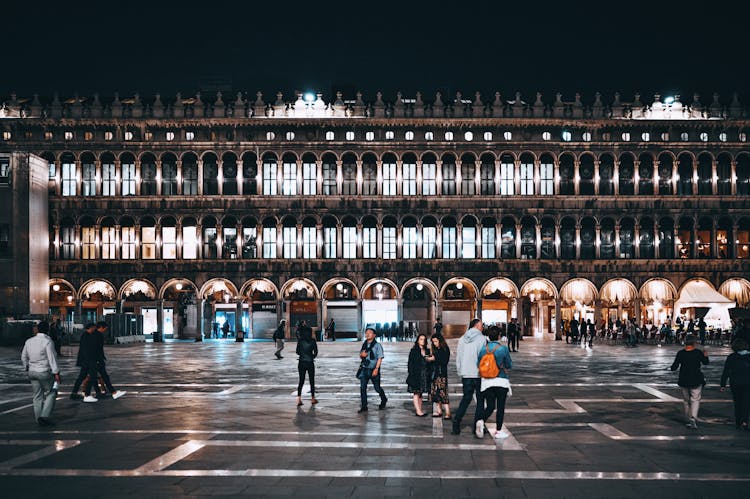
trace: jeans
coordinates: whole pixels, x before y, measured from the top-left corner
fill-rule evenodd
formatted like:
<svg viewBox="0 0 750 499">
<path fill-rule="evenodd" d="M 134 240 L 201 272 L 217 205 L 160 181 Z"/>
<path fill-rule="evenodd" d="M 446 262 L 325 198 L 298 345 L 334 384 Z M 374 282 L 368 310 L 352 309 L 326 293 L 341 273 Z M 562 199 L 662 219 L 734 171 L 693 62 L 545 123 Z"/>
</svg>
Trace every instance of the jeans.
<svg viewBox="0 0 750 499">
<path fill-rule="evenodd" d="M 747 425 L 750 414 L 750 385 L 732 385 L 731 390 L 734 402 L 735 416 L 735 422 L 738 427 L 743 424 Z"/>
<path fill-rule="evenodd" d="M 300 397 L 305 378 L 306 372 L 309 377 L 310 382 L 311 396 L 314 397 L 315 395 L 315 366 L 313 362 L 299 361 L 298 366 L 299 379 L 297 391 L 297 396 Z"/>
<path fill-rule="evenodd" d="M 114 393 L 116 390 L 112 385 L 108 374 L 106 370 L 106 366 L 104 362 L 97 362 L 93 363 L 90 363 L 86 368 L 90 378 L 85 390 L 84 391 L 85 396 L 89 396 L 93 387 L 94 388 L 98 396 L 100 393 L 98 385 L 98 378 L 100 375 L 106 387 L 110 394 Z"/>
<path fill-rule="evenodd" d="M 697 387 L 681 387 L 683 397 L 684 413 L 686 421 L 690 421 L 692 419 L 698 419 L 698 414 L 702 392 L 702 385 Z"/>
<path fill-rule="evenodd" d="M 49 418 L 54 408 L 57 394 L 57 391 L 53 390 L 54 377 L 50 371 L 41 372 L 33 371 L 29 371 L 28 376 L 33 389 L 33 407 L 35 419 L 42 417 Z"/>
<path fill-rule="evenodd" d="M 463 417 L 467 411 L 469 405 L 474 395 L 476 396 L 476 406 L 474 418 L 474 423 L 483 418 L 484 412 L 484 396 L 480 390 L 481 384 L 481 378 L 462 378 L 462 388 L 463 394 L 457 410 L 454 416 L 454 422 L 459 425 Z"/>
<path fill-rule="evenodd" d="M 506 399 L 509 391 L 507 388 L 499 387 L 490 387 L 483 392 L 486 404 L 486 408 L 482 418 L 486 423 L 496 408 L 497 411 L 496 417 L 497 421 L 497 430 L 500 431 L 503 425 Z"/>
<path fill-rule="evenodd" d="M 85 379 L 89 374 L 89 366 L 85 364 L 80 369 L 79 375 L 74 384 L 71 393 L 76 395 Z M 101 394 L 97 381 L 94 386 L 97 396 Z M 96 379 L 96 371 L 92 373 Z"/>
<path fill-rule="evenodd" d="M 373 387 L 380 397 L 381 403 L 385 403 L 387 400 L 385 393 L 380 384 L 380 374 L 374 376 L 372 375 L 373 369 L 363 368 L 360 377 L 360 388 L 361 408 L 367 408 L 367 385 L 371 379 Z"/>
<path fill-rule="evenodd" d="M 284 340 L 282 339 L 276 339 L 276 349 L 274 353 L 277 357 L 281 357 L 280 353 L 284 348 Z"/>
</svg>

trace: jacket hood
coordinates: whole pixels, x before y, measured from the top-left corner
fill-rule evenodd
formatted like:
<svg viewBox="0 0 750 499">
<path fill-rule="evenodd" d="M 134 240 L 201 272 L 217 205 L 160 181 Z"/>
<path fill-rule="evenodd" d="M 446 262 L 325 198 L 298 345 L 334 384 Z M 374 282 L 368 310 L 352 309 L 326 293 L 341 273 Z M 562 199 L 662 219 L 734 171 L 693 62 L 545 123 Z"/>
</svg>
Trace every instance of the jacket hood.
<svg viewBox="0 0 750 499">
<path fill-rule="evenodd" d="M 484 336 L 480 331 L 474 328 L 471 328 L 462 336 L 461 341 L 465 343 L 471 343 L 482 340 Z"/>
</svg>

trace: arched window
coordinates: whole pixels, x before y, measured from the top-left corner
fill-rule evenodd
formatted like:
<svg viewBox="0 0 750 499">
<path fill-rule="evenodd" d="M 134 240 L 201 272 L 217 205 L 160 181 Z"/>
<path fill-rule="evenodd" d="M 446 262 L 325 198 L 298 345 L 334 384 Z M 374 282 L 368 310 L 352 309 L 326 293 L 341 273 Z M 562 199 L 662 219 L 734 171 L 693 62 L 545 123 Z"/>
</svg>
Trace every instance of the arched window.
<svg viewBox="0 0 750 499">
<path fill-rule="evenodd" d="M 216 156 L 212 153 L 208 153 L 203 158 L 203 195 L 218 195 L 218 165 Z"/>
<path fill-rule="evenodd" d="M 473 217 L 466 217 L 462 220 L 461 241 L 461 258 L 466 259 L 473 259 L 477 257 L 476 252 L 476 219 Z"/>
<path fill-rule="evenodd" d="M 672 218 L 662 218 L 659 222 L 658 244 L 659 246 L 659 255 L 661 259 L 674 259 L 674 224 Z"/>
<path fill-rule="evenodd" d="M 750 155 L 744 153 L 737 156 L 736 163 L 736 191 L 737 195 L 744 196 L 750 195 Z"/>
<path fill-rule="evenodd" d="M 161 161 L 161 176 L 162 196 L 170 196 L 177 195 L 177 174 L 176 157 L 172 154 L 163 154 Z"/>
<path fill-rule="evenodd" d="M 514 179 L 515 171 L 515 164 L 513 156 L 509 154 L 503 154 L 500 159 L 500 195 L 506 196 L 515 195 L 515 183 Z"/>
<path fill-rule="evenodd" d="M 77 175 L 75 157 L 69 153 L 64 153 L 61 158 L 62 182 L 62 196 L 77 196 Z"/>
<path fill-rule="evenodd" d="M 202 240 L 203 244 L 203 259 L 214 259 L 218 258 L 218 235 L 215 218 L 210 217 L 203 220 L 202 226 L 203 226 Z"/>
<path fill-rule="evenodd" d="M 556 246 L 556 229 L 554 220 L 548 217 L 542 219 L 540 235 L 541 235 L 541 244 L 540 246 L 541 252 L 540 259 L 554 259 L 557 257 Z"/>
<path fill-rule="evenodd" d="M 638 176 L 639 174 L 639 195 L 654 195 L 654 190 L 653 180 L 654 172 L 654 163 L 653 156 L 647 153 L 643 153 L 639 157 Z"/>
<path fill-rule="evenodd" d="M 177 245 L 176 222 L 173 217 L 165 217 L 160 221 L 161 231 L 161 248 L 162 252 L 161 259 L 176 259 L 177 255 Z"/>
<path fill-rule="evenodd" d="M 95 224 L 94 220 L 89 217 L 85 217 L 80 221 L 81 231 L 81 259 L 86 260 L 91 260 L 96 259 L 97 236 Z"/>
<path fill-rule="evenodd" d="M 626 218 L 621 220 L 619 234 L 619 253 L 618 257 L 622 259 L 631 259 L 635 257 L 635 224 L 633 218 Z"/>
<path fill-rule="evenodd" d="M 283 220 L 282 227 L 282 243 L 283 259 L 293 259 L 297 258 L 297 233 L 296 220 L 292 217 L 287 217 Z"/>
<path fill-rule="evenodd" d="M 257 195 L 257 157 L 252 153 L 245 153 L 242 158 L 243 158 L 242 174 L 243 195 Z"/>
<path fill-rule="evenodd" d="M 110 218 L 107 218 L 101 222 L 101 259 L 110 260 L 115 259 L 117 242 L 116 231 L 114 220 Z"/>
<path fill-rule="evenodd" d="M 526 153 L 521 155 L 520 160 L 520 195 L 534 195 L 534 157 L 530 154 Z"/>
<path fill-rule="evenodd" d="M 569 153 L 562 154 L 559 159 L 560 183 L 560 195 L 575 195 L 574 170 L 574 159 L 573 155 Z"/>
<path fill-rule="evenodd" d="M 634 160 L 632 154 L 624 154 L 620 156 L 618 176 L 619 180 L 619 195 L 634 195 Z"/>
<path fill-rule="evenodd" d="M 599 177 L 599 195 L 604 196 L 610 196 L 614 194 L 614 185 L 613 181 L 614 169 L 614 157 L 610 154 L 604 154 L 600 156 Z"/>
<path fill-rule="evenodd" d="M 377 162 L 376 157 L 372 154 L 366 154 L 363 158 L 362 173 L 363 177 L 362 190 L 362 195 L 377 195 Z"/>
<path fill-rule="evenodd" d="M 140 222 L 141 228 L 140 242 L 141 244 L 141 259 L 156 259 L 156 233 L 155 220 L 151 217 L 146 217 Z"/>
<path fill-rule="evenodd" d="M 681 259 L 687 259 L 694 258 L 693 248 L 694 246 L 694 241 L 692 240 L 693 232 L 693 220 L 688 217 L 680 217 L 677 233 L 677 257 Z"/>
<path fill-rule="evenodd" d="M 355 259 L 357 256 L 357 233 L 356 220 L 352 217 L 347 217 L 343 220 L 342 227 L 342 239 L 343 259 Z"/>
<path fill-rule="evenodd" d="M 537 259 L 536 244 L 536 221 L 530 217 L 526 217 L 522 220 L 521 227 L 521 259 Z"/>
<path fill-rule="evenodd" d="M 654 234 L 654 221 L 649 218 L 644 218 L 640 220 L 639 247 L 639 257 L 643 259 L 650 259 L 655 257 Z"/>
<path fill-rule="evenodd" d="M 182 162 L 182 167 L 183 195 L 197 195 L 198 189 L 198 172 L 197 157 L 195 154 L 189 153 L 184 156 Z"/>
<path fill-rule="evenodd" d="M 342 159 L 342 193 L 345 195 L 357 195 L 357 172 L 356 157 L 350 153 L 344 155 Z"/>
<path fill-rule="evenodd" d="M 283 196 L 292 196 L 297 195 L 297 159 L 293 154 L 287 153 L 282 156 L 282 184 L 281 191 Z"/>
<path fill-rule="evenodd" d="M 242 221 L 242 258 L 245 259 L 258 258 L 257 228 L 258 224 L 255 218 L 249 217 L 245 217 Z"/>
<path fill-rule="evenodd" d="M 664 153 L 659 156 L 658 174 L 659 190 L 659 195 L 669 195 L 673 194 L 672 183 L 672 179 L 674 159 L 670 154 Z"/>
<path fill-rule="evenodd" d="M 461 158 L 461 194 L 465 196 L 476 195 L 476 185 L 475 181 L 476 177 L 476 169 L 474 156 L 470 154 L 464 154 Z"/>
<path fill-rule="evenodd" d="M 337 259 L 337 222 L 335 218 L 331 217 L 325 217 L 323 221 L 323 257 L 327 259 Z"/>
<path fill-rule="evenodd" d="M 586 260 L 592 260 L 596 258 L 595 246 L 596 242 L 596 223 L 594 219 L 589 217 L 581 220 L 581 233 L 580 235 L 581 245 L 580 258 Z"/>
<path fill-rule="evenodd" d="M 713 159 L 708 153 L 704 153 L 698 156 L 698 165 L 697 169 L 698 179 L 698 195 L 713 195 Z"/>
<path fill-rule="evenodd" d="M 120 221 L 121 231 L 121 254 L 120 258 L 124 260 L 136 259 L 136 237 L 134 223 L 133 219 L 129 217 L 125 217 Z"/>
<path fill-rule="evenodd" d="M 699 219 L 696 232 L 695 249 L 695 257 L 701 259 L 708 259 L 712 257 L 712 243 L 713 221 L 711 218 L 703 218 Z"/>
<path fill-rule="evenodd" d="M 540 195 L 555 195 L 554 182 L 555 177 L 554 168 L 554 161 L 552 156 L 548 154 L 543 154 L 540 159 Z"/>
<path fill-rule="evenodd" d="M 397 224 L 395 219 L 391 217 L 387 217 L 383 223 L 383 233 L 382 237 L 383 249 L 383 259 L 396 259 L 397 255 Z"/>
<path fill-rule="evenodd" d="M 277 171 L 278 165 L 276 156 L 272 154 L 267 154 L 263 156 L 262 167 L 262 195 L 277 195 Z M 335 170 L 335 164 L 334 166 L 334 172 Z"/>
<path fill-rule="evenodd" d="M 678 172 L 677 195 L 693 195 L 693 159 L 689 154 L 683 153 L 678 158 Z"/>
<path fill-rule="evenodd" d="M 397 193 L 397 170 L 396 157 L 390 153 L 383 156 L 382 165 L 382 194 L 386 196 L 395 196 Z"/>
<path fill-rule="evenodd" d="M 480 174 L 480 191 L 482 195 L 495 195 L 495 168 L 494 161 L 491 155 L 486 154 L 481 157 Z"/>
<path fill-rule="evenodd" d="M 432 259 L 437 258 L 437 223 L 435 219 L 431 217 L 426 217 L 422 222 L 422 257 L 425 259 Z"/>
<path fill-rule="evenodd" d="M 743 218 L 739 220 L 738 226 L 736 243 L 737 245 L 737 258 L 746 259 L 750 257 L 750 218 Z"/>
<path fill-rule="evenodd" d="M 731 195 L 731 159 L 730 155 L 726 153 L 721 153 L 717 159 L 717 195 Z"/>
<path fill-rule="evenodd" d="M 263 251 L 262 255 L 264 259 L 273 259 L 277 258 L 277 231 L 276 220 L 272 218 L 263 219 L 262 230 Z"/>
<path fill-rule="evenodd" d="M 580 157 L 579 172 L 579 193 L 582 195 L 594 195 L 594 157 L 590 154 L 585 154 Z"/>
<path fill-rule="evenodd" d="M 413 259 L 417 258 L 418 237 L 416 220 L 411 217 L 406 217 L 402 223 L 403 236 L 402 253 L 404 259 Z"/>
<path fill-rule="evenodd" d="M 717 225 L 716 237 L 717 243 L 717 253 L 716 258 L 723 259 L 733 258 L 734 236 L 732 230 L 732 220 L 727 217 L 719 218 Z"/>
<path fill-rule="evenodd" d="M 303 222 L 302 235 L 303 239 L 302 243 L 303 257 L 305 259 L 317 259 L 317 225 L 315 219 L 307 217 Z"/>
<path fill-rule="evenodd" d="M 237 157 L 232 153 L 225 153 L 222 159 L 223 163 L 222 191 L 223 195 L 238 195 L 238 172 Z"/>
<path fill-rule="evenodd" d="M 96 170 L 95 159 L 93 155 L 89 153 L 85 153 L 81 155 L 82 181 L 82 196 L 94 196 L 97 194 L 96 189 Z"/>
<path fill-rule="evenodd" d="M 455 220 L 451 217 L 447 217 L 443 219 L 442 228 L 442 258 L 447 259 L 456 259 L 457 229 Z"/>
<path fill-rule="evenodd" d="M 363 249 L 363 258 L 371 259 L 377 258 L 377 222 L 375 218 L 370 216 L 364 218 L 362 223 L 363 231 L 362 237 Z"/>
<path fill-rule="evenodd" d="M 222 259 L 238 259 L 238 240 L 237 220 L 231 216 L 227 216 L 222 221 Z"/>
<path fill-rule="evenodd" d="M 405 155 L 402 160 L 402 195 L 407 196 L 412 196 L 416 195 L 417 178 L 416 177 L 416 156 L 410 153 Z"/>
<path fill-rule="evenodd" d="M 135 159 L 133 155 L 129 153 L 126 153 L 121 156 L 121 195 L 126 196 L 131 196 L 136 194 L 136 180 Z"/>
<path fill-rule="evenodd" d="M 302 194 L 306 196 L 313 196 L 317 194 L 317 165 L 315 156 L 309 153 L 302 156 Z"/>
<path fill-rule="evenodd" d="M 436 195 L 436 157 L 432 154 L 425 154 L 422 158 L 422 194 L 426 196 L 429 195 Z"/>
<path fill-rule="evenodd" d="M 516 221 L 511 217 L 506 217 L 502 219 L 501 226 L 501 258 L 506 259 L 516 259 Z"/>
<path fill-rule="evenodd" d="M 456 161 L 455 156 L 449 154 L 444 156 L 443 157 L 443 161 L 441 175 L 442 173 L 442 195 L 456 195 Z"/>
<path fill-rule="evenodd" d="M 182 259 L 190 260 L 197 259 L 198 255 L 198 248 L 199 240 L 197 230 L 197 223 L 195 218 L 189 217 L 182 220 Z"/>
<path fill-rule="evenodd" d="M 106 153 L 101 155 L 102 181 L 102 196 L 114 196 L 116 193 L 116 188 L 117 178 L 115 160 L 114 156 L 110 153 Z"/>
<path fill-rule="evenodd" d="M 608 217 L 602 220 L 600 227 L 600 259 L 611 259 L 615 258 L 615 240 L 614 221 Z"/>
<path fill-rule="evenodd" d="M 566 217 L 561 221 L 560 230 L 560 250 L 561 258 L 565 260 L 572 260 L 576 258 L 576 235 L 575 220 L 570 217 Z"/>
</svg>

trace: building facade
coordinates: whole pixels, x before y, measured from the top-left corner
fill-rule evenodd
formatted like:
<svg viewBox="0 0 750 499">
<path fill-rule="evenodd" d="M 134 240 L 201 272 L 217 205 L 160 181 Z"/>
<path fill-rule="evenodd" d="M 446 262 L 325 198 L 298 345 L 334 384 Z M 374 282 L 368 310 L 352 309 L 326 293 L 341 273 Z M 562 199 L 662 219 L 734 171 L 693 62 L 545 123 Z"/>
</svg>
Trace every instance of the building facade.
<svg viewBox="0 0 750 499">
<path fill-rule="evenodd" d="M 676 98 L 622 101 L 618 95 L 606 106 L 598 95 L 587 105 L 581 99 L 525 102 L 518 93 L 512 100 L 436 96 L 427 103 L 420 96 L 365 103 L 362 98 L 324 102 L 321 95 L 298 96 L 289 103 L 280 95 L 268 105 L 259 92 L 255 100 L 191 97 L 114 99 L 105 105 L 97 97 L 44 101 L 11 96 L 0 110 L 0 151 L 34 153 L 48 164 L 49 214 L 49 299 L 51 310 L 80 323 L 111 311 L 143 313 L 148 328 L 183 338 L 212 334 L 225 322 L 252 337 L 268 337 L 282 317 L 291 325 L 303 319 L 320 329 L 334 318 L 337 332 L 356 334 L 367 324 L 402 323 L 429 332 L 439 316 L 449 336 L 462 333 L 471 317 L 480 316 L 488 323 L 519 317 L 526 335 L 558 338 L 561 321 L 575 317 L 597 321 L 633 317 L 646 324 L 659 324 L 696 311 L 674 307 L 688 288 L 715 290 L 744 307 L 750 298 L 750 148 L 747 142 L 750 120 L 737 99 L 703 105 L 697 95 L 688 106 Z"/>
</svg>

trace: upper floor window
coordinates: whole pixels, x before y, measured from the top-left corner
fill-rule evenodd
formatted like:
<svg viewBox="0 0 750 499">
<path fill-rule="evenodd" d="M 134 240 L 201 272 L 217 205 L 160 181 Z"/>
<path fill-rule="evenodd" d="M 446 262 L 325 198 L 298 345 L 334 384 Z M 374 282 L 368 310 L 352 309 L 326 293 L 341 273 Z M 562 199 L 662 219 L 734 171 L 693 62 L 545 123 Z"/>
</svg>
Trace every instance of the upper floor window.
<svg viewBox="0 0 750 499">
<path fill-rule="evenodd" d="M 365 140 L 368 141 L 373 141 L 374 139 L 374 132 L 370 131 L 369 131 L 365 133 Z"/>
<path fill-rule="evenodd" d="M 488 132 L 484 132 L 483 136 L 485 141 L 491 141 L 493 140 L 493 136 L 492 132 L 486 131 Z"/>
<path fill-rule="evenodd" d="M 469 131 L 466 131 L 464 135 L 464 139 L 467 141 L 472 141 L 473 139 L 473 132 Z"/>
<path fill-rule="evenodd" d="M 71 161 L 63 161 L 62 166 L 62 196 L 77 196 L 77 176 L 75 163 Z"/>
<path fill-rule="evenodd" d="M 3 140 L 7 141 L 11 140 L 11 138 L 12 136 L 10 131 L 4 131 L 3 134 Z"/>
<path fill-rule="evenodd" d="M 686 142 L 689 140 L 689 134 L 686 132 L 682 132 L 680 135 L 680 140 Z"/>
<path fill-rule="evenodd" d="M 89 141 L 93 140 L 94 136 L 93 132 L 87 131 L 85 132 L 84 133 L 84 140 Z"/>
<path fill-rule="evenodd" d="M 153 140 L 153 132 L 147 131 L 145 132 L 144 133 L 144 139 L 145 141 L 149 141 Z"/>
<path fill-rule="evenodd" d="M 331 131 L 326 131 L 325 136 L 325 140 L 330 141 L 335 140 L 335 132 Z"/>
<path fill-rule="evenodd" d="M 269 141 L 273 141 L 275 138 L 275 133 L 271 131 L 267 132 L 266 133 L 266 140 Z"/>
<path fill-rule="evenodd" d="M 621 136 L 623 141 L 628 142 L 631 140 L 631 136 L 629 132 L 623 132 Z"/>
<path fill-rule="evenodd" d="M 412 131 L 406 131 L 405 134 L 405 140 L 410 141 L 414 140 L 414 132 Z"/>
<path fill-rule="evenodd" d="M 113 140 L 114 136 L 113 132 L 109 131 L 105 131 L 104 134 L 104 139 L 105 141 L 109 141 Z"/>
<path fill-rule="evenodd" d="M 430 131 L 426 131 L 424 135 L 426 141 L 430 141 L 434 140 L 434 132 Z"/>
<path fill-rule="evenodd" d="M 500 183 L 500 195 L 514 195 L 514 170 L 515 166 L 513 162 L 509 162 L 506 160 L 501 162 Z"/>
<path fill-rule="evenodd" d="M 136 185 L 135 164 L 129 161 L 123 161 L 121 165 L 122 175 L 122 183 L 121 192 L 123 196 L 131 195 L 135 195 L 136 193 L 135 187 Z"/>
<path fill-rule="evenodd" d="M 641 137 L 642 141 L 646 142 L 650 141 L 650 133 L 648 132 L 643 132 L 641 135 Z"/>
<path fill-rule="evenodd" d="M 116 171 L 115 164 L 107 162 L 103 162 L 101 167 L 102 169 L 102 196 L 114 196 L 116 188 Z"/>
<path fill-rule="evenodd" d="M 721 132 L 719 135 L 719 140 L 722 142 L 727 142 L 728 138 L 727 133 L 725 132 Z"/>
<path fill-rule="evenodd" d="M 193 141 L 195 137 L 195 133 L 192 131 L 186 131 L 185 134 L 185 140 L 189 141 Z"/>
<path fill-rule="evenodd" d="M 383 189 L 383 195 L 396 195 L 396 166 L 397 166 L 395 162 L 386 162 L 384 161 L 382 165 Z"/>
<path fill-rule="evenodd" d="M 45 131 L 44 134 L 45 141 L 46 140 L 52 140 L 53 138 L 53 132 L 49 131 Z"/>
<path fill-rule="evenodd" d="M 592 136 L 590 132 L 584 132 L 582 135 L 582 140 L 585 142 L 590 142 L 592 138 Z"/>
<path fill-rule="evenodd" d="M 287 141 L 291 141 L 295 139 L 295 133 L 292 131 L 287 131 L 285 137 Z"/>
<path fill-rule="evenodd" d="M 508 141 L 512 140 L 512 137 L 513 135 L 511 131 L 505 131 L 503 134 L 503 136 L 504 140 Z M 546 139 L 544 140 L 548 140 L 550 139 Z M 546 133 L 548 133 L 547 131 Z"/>
<path fill-rule="evenodd" d="M 277 195 L 277 163 L 275 159 L 269 159 L 263 161 L 263 172 L 262 187 L 263 195 Z"/>
<path fill-rule="evenodd" d="M 704 132 L 701 132 L 699 136 L 700 140 L 703 142 L 708 142 L 709 138 L 708 133 Z"/>
<path fill-rule="evenodd" d="M 67 140 L 72 140 L 73 138 L 73 132 L 71 131 L 65 131 L 64 134 L 64 139 Z"/>
<path fill-rule="evenodd" d="M 542 133 L 542 140 L 547 141 L 551 140 L 551 132 L 546 131 Z"/>
<path fill-rule="evenodd" d="M 563 131 L 561 135 L 562 140 L 567 142 L 572 140 L 572 135 L 570 131 Z"/>
<path fill-rule="evenodd" d="M 347 131 L 345 135 L 345 137 L 347 141 L 351 141 L 355 140 L 355 132 L 351 131 Z"/>
<path fill-rule="evenodd" d="M 174 132 L 168 131 L 170 132 L 166 132 L 165 137 L 166 141 L 173 141 L 175 137 L 175 136 Z"/>
<path fill-rule="evenodd" d="M 429 163 L 423 163 L 422 168 L 422 195 L 436 195 L 436 164 L 431 162 Z"/>
<path fill-rule="evenodd" d="M 2 157 L 4 158 L 0 158 L 0 183 L 5 184 L 10 183 L 10 158 L 6 157 Z"/>
<path fill-rule="evenodd" d="M 740 132 L 738 138 L 740 142 L 746 142 L 747 140 L 747 134 L 744 132 Z"/>
<path fill-rule="evenodd" d="M 540 164 L 540 195 L 554 195 L 554 165 L 543 161 Z"/>
<path fill-rule="evenodd" d="M 453 132 L 449 131 L 446 132 L 444 137 L 446 141 L 452 141 L 454 140 L 454 136 Z"/>
<path fill-rule="evenodd" d="M 393 131 L 386 131 L 385 134 L 385 140 L 393 140 L 395 137 L 395 135 Z"/>
<path fill-rule="evenodd" d="M 317 164 L 314 162 L 303 162 L 303 195 L 316 195 L 317 187 Z"/>
<path fill-rule="evenodd" d="M 403 162 L 402 167 L 402 195 L 408 196 L 412 195 L 416 195 L 416 164 L 409 162 Z"/>
</svg>

